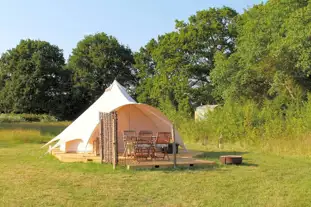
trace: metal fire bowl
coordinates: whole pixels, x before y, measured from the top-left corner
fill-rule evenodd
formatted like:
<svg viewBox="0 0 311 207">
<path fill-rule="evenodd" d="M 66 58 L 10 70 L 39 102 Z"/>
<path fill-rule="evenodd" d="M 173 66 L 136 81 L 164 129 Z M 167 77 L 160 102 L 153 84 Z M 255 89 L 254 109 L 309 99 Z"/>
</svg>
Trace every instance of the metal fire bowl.
<svg viewBox="0 0 311 207">
<path fill-rule="evenodd" d="M 242 164 L 242 156 L 234 155 L 226 155 L 224 156 L 220 156 L 220 162 L 223 164 L 233 164 L 238 165 Z"/>
</svg>

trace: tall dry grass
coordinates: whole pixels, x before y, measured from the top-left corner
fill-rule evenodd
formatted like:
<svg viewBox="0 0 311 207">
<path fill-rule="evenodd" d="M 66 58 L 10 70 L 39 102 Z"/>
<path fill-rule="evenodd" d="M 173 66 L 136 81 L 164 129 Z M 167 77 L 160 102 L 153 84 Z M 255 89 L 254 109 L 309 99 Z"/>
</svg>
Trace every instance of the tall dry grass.
<svg viewBox="0 0 311 207">
<path fill-rule="evenodd" d="M 67 122 L 55 122 L 51 123 L 0 123 L 0 147 L 12 146 L 18 144 L 34 143 L 41 144 L 45 143 L 58 134 L 70 123 Z"/>
<path fill-rule="evenodd" d="M 259 104 L 251 101 L 247 101 L 242 103 L 232 102 L 226 102 L 223 106 L 219 106 L 214 112 L 208 112 L 205 119 L 201 121 L 195 121 L 191 118 L 182 118 L 175 112 L 170 114 L 170 118 L 174 120 L 180 133 L 186 142 L 195 142 L 204 143 L 207 138 L 209 143 L 217 145 L 220 137 L 224 143 L 229 145 L 238 143 L 244 146 L 255 148 L 268 152 L 305 155 L 311 155 L 311 101 L 297 102 L 290 102 L 287 104 L 282 104 L 277 100 L 273 101 L 269 101 Z"/>
<path fill-rule="evenodd" d="M 16 130 L 0 130 L 0 137 L 1 143 L 19 144 L 28 143 L 42 143 L 46 141 L 49 137 L 46 136 L 41 134 L 40 131 L 36 130 L 18 129 Z"/>
</svg>

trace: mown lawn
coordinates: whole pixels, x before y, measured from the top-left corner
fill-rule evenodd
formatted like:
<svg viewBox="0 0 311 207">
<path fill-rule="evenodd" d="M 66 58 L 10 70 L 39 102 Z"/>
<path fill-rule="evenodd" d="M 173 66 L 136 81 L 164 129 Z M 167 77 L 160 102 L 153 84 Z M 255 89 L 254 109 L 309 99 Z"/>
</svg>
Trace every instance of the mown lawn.
<svg viewBox="0 0 311 207">
<path fill-rule="evenodd" d="M 0 125 L 0 206 L 311 206 L 311 160 L 305 157 L 281 156 L 239 149 L 238 152 L 232 152 L 233 149 L 220 151 L 212 146 L 204 147 L 197 145 L 187 145 L 191 148 L 204 151 L 202 158 L 218 160 L 219 155 L 229 153 L 243 154 L 245 164 L 241 166 L 224 166 L 219 164 L 212 168 L 203 169 L 153 170 L 130 171 L 120 168 L 113 172 L 110 165 L 104 165 L 89 163 L 61 163 L 49 155 L 44 155 L 46 149 L 40 149 L 43 142 L 48 140 L 60 131 L 68 123 L 56 124 L 14 124 Z"/>
</svg>

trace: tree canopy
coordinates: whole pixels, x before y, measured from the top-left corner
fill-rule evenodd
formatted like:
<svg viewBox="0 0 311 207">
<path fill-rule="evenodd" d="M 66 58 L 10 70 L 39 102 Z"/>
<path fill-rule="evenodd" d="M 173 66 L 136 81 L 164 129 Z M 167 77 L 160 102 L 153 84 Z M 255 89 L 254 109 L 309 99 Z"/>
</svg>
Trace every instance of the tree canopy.
<svg viewBox="0 0 311 207">
<path fill-rule="evenodd" d="M 59 114 L 62 110 L 61 108 L 62 98 L 66 89 L 66 83 L 68 79 L 68 72 L 64 68 L 65 62 L 62 50 L 56 46 L 44 41 L 34 40 L 21 40 L 19 44 L 14 48 L 8 51 L 1 56 L 0 63 L 0 107 L 2 112 L 29 113 L 46 113 L 54 115 Z"/>
<path fill-rule="evenodd" d="M 282 98 L 285 102 L 293 100 L 303 100 L 310 89 L 310 67 L 311 49 L 310 45 L 311 23 L 311 6 L 308 0 L 294 1 L 296 0 L 283 1 L 271 0 L 266 3 L 255 6 L 239 16 L 236 27 L 238 32 L 237 45 L 237 49 L 235 53 L 229 57 L 222 54 L 218 54 L 216 60 L 216 66 L 211 75 L 215 88 L 214 94 L 225 99 L 252 99 L 260 102 L 266 99 Z"/>
<path fill-rule="evenodd" d="M 72 72 L 72 107 L 78 107 L 76 113 L 81 112 L 93 103 L 115 79 L 128 88 L 135 86 L 136 80 L 135 71 L 132 66 L 134 59 L 131 49 L 119 43 L 117 39 L 104 33 L 99 33 L 87 36 L 77 44 L 76 48 L 73 49 L 72 54 L 69 58 L 68 63 L 68 67 Z"/>
<path fill-rule="evenodd" d="M 208 10 L 203 10 L 190 17 L 188 22 L 180 21 L 176 20 L 176 31 L 159 36 L 157 40 L 153 39 L 135 55 L 136 67 L 138 71 L 138 76 L 140 80 L 137 91 L 139 101 L 146 102 L 157 106 L 163 102 L 169 101 L 177 110 L 190 114 L 192 108 L 201 104 L 214 103 L 215 101 L 211 93 L 213 88 L 211 84 L 209 76 L 214 67 L 214 57 L 217 51 L 221 51 L 228 56 L 235 50 L 235 43 L 236 33 L 232 23 L 238 12 L 226 7 L 218 9 L 212 8 Z"/>
</svg>

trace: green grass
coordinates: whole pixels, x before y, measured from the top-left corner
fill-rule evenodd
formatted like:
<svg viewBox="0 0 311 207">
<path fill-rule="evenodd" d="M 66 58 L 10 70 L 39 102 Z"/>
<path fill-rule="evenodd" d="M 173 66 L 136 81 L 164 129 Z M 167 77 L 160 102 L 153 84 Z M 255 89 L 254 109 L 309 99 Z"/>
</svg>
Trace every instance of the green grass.
<svg viewBox="0 0 311 207">
<path fill-rule="evenodd" d="M 0 125 L 0 206 L 309 206 L 311 202 L 311 172 L 311 160 L 303 156 L 274 155 L 239 147 L 226 145 L 227 149 L 219 150 L 212 146 L 201 146 L 196 144 L 188 145 L 190 149 L 203 151 L 202 159 L 217 160 L 216 167 L 204 169 L 150 170 L 128 171 L 122 168 L 113 171 L 111 166 L 91 163 L 61 163 L 50 155 L 44 155 L 47 149 L 40 149 L 41 143 L 48 140 L 65 127 L 68 123 L 55 124 L 39 123 L 19 124 Z M 225 166 L 218 163 L 218 157 L 223 154 L 243 154 L 245 164 L 240 166 Z"/>
</svg>

